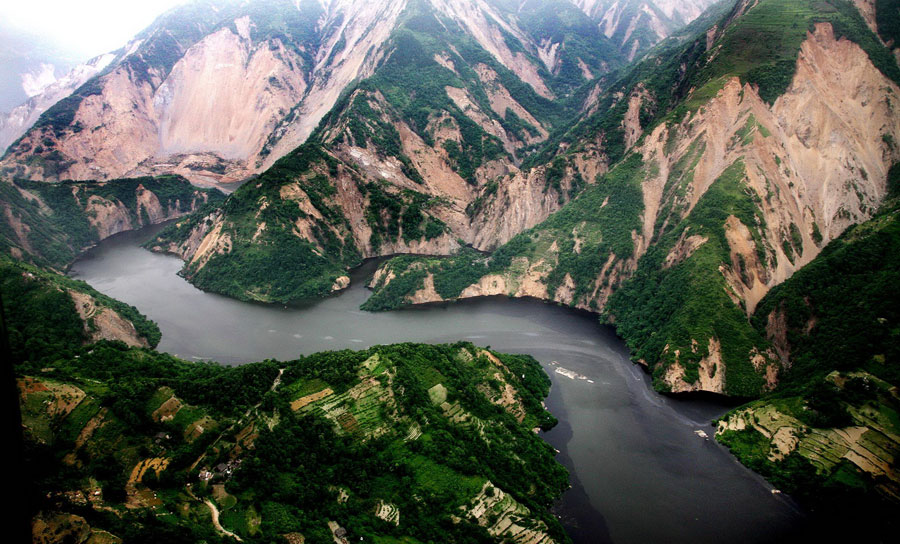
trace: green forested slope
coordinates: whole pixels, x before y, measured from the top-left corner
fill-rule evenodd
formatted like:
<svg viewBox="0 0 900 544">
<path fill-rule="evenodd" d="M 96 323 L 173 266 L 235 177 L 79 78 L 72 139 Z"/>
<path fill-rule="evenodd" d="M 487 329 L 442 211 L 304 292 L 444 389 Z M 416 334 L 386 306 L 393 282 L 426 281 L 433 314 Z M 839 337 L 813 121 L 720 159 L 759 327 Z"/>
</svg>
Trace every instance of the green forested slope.
<svg viewBox="0 0 900 544">
<path fill-rule="evenodd" d="M 802 500 L 821 516 L 850 516 L 858 520 L 862 536 L 873 532 L 879 540 L 896 528 L 896 513 L 900 500 L 900 486 L 895 463 L 900 450 L 900 370 L 900 298 L 897 287 L 900 275 L 900 213 L 895 200 L 875 218 L 850 230 L 826 247 L 819 257 L 765 297 L 752 322 L 759 333 L 768 336 L 790 362 L 776 392 L 734 411 L 720 420 L 717 436 L 741 461 Z"/>
<path fill-rule="evenodd" d="M 215 204 L 224 200 L 221 191 L 195 188 L 185 179 L 178 176 L 162 176 L 115 180 L 107 182 L 71 182 L 45 183 L 22 180 L 0 181 L 0 252 L 57 269 L 64 269 L 84 250 L 101 240 L 101 232 L 116 232 L 153 224 L 150 213 L 163 215 L 155 221 L 188 213 L 208 204 Z M 147 204 L 153 199 L 159 202 L 159 209 L 152 208 Z M 151 200 L 145 200 L 149 193 Z"/>
<path fill-rule="evenodd" d="M 852 4 L 843 1 L 737 2 L 732 10 L 723 13 L 712 28 L 686 41 L 681 37 L 662 44 L 643 61 L 617 75 L 598 100 L 597 108 L 567 130 L 557 132 L 525 162 L 530 167 L 548 166 L 548 184 L 575 164 L 585 150 L 599 148 L 612 166 L 572 200 L 539 225 L 519 235 L 489 257 L 464 251 L 447 259 L 403 257 L 382 267 L 400 280 L 393 286 L 385 273 L 366 309 L 384 310 L 410 303 L 412 294 L 423 288 L 429 273 L 440 298 L 454 298 L 489 274 L 488 282 L 502 277 L 506 294 L 546 298 L 604 313 L 627 341 L 636 359 L 650 366 L 658 389 L 700 388 L 740 396 L 756 396 L 775 384 L 771 369 L 780 365 L 768 353 L 768 341 L 751 326 L 738 283 L 755 286 L 749 255 L 730 255 L 736 250 L 726 236 L 735 223 L 727 224 L 732 215 L 747 230 L 762 283 L 786 261 L 792 268 L 801 252 L 817 251 L 823 239 L 818 225 L 836 218 L 818 217 L 807 225 L 799 212 L 781 213 L 791 206 L 781 195 L 799 193 L 790 161 L 815 161 L 789 156 L 780 136 L 771 132 L 780 127 L 789 139 L 797 129 L 759 121 L 794 78 L 801 45 L 820 23 L 829 23 L 839 44 L 845 39 L 859 45 L 868 60 L 887 79 L 900 82 L 900 69 Z M 746 98 L 744 86 L 725 107 L 721 92 L 734 77 L 759 93 L 755 104 Z M 714 355 L 709 341 L 714 339 L 723 364 L 701 370 L 700 362 Z M 545 289 L 522 290 L 519 285 L 536 278 Z M 869 215 L 881 197 L 879 188 L 865 205 Z M 643 217 L 655 218 L 651 229 L 641 228 Z M 634 136 L 633 116 L 635 112 L 642 135 Z M 843 200 L 867 198 L 859 189 Z M 809 192 L 818 191 L 815 179 L 808 179 Z M 858 168 L 852 176 L 865 179 L 869 175 Z M 633 252 L 637 241 L 644 243 L 641 253 Z M 823 207 L 844 207 L 844 200 Z M 884 144 L 887 158 L 892 152 L 891 144 Z M 812 234 L 804 238 L 798 223 Z M 718 110 L 709 106 L 718 95 Z"/>
<path fill-rule="evenodd" d="M 489 352 L 467 343 L 432 346 L 408 344 L 317 354 L 285 362 L 267 361 L 236 367 L 186 362 L 152 350 L 103 341 L 85 346 L 84 324 L 60 287 L 90 289 L 82 284 L 29 266 L 11 263 L 2 266 L 2 296 L 16 366 L 26 445 L 24 479 L 30 484 L 19 500 L 27 500 L 36 539 L 148 542 L 225 542 L 230 531 L 246 542 L 270 542 L 292 533 L 308 542 L 331 543 L 335 535 L 378 542 L 451 542 L 504 542 L 515 537 L 545 543 L 569 540 L 548 508 L 568 485 L 567 473 L 533 428 L 551 428 L 556 420 L 541 406 L 551 383 L 535 359 Z M 138 327 L 157 330 L 132 308 Z M 221 531 L 213 524 L 210 504 L 220 513 Z"/>
</svg>

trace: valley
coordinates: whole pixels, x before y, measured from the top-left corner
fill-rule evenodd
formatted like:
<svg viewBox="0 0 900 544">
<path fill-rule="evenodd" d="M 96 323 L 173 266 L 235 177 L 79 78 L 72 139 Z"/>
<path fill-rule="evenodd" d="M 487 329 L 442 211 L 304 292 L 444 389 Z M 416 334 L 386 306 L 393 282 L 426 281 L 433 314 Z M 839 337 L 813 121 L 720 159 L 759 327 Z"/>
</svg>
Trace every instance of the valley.
<svg viewBox="0 0 900 544">
<path fill-rule="evenodd" d="M 569 470 L 575 487 L 565 493 L 555 509 L 564 527 L 576 542 L 637 542 L 662 539 L 685 542 L 723 539 L 764 542 L 803 526 L 803 519 L 784 495 L 773 495 L 769 485 L 733 461 L 726 449 L 694 434 L 700 428 L 712 436 L 716 429 L 709 423 L 729 410 L 729 403 L 661 397 L 652 391 L 648 377 L 628 360 L 628 351 L 611 329 L 599 325 L 593 315 L 531 300 L 484 299 L 383 313 L 361 312 L 358 308 L 372 295 L 365 285 L 379 264 L 371 261 L 351 272 L 352 286 L 334 297 L 286 307 L 245 303 L 197 290 L 175 274 L 181 263 L 176 257 L 150 253 L 139 246 L 153 231 L 122 234 L 101 244 L 73 266 L 71 275 L 139 308 L 160 325 L 162 336 L 158 349 L 192 361 L 214 360 L 236 366 L 265 357 L 284 360 L 308 353 L 347 349 L 357 350 L 399 342 L 443 343 L 464 340 L 502 352 L 534 355 L 553 383 L 545 403 L 560 424 L 540 435 L 562 453 L 558 458 Z M 559 366 L 594 381 L 573 380 L 555 371 Z M 764 523 L 771 528 L 753 537 L 747 536 L 751 528 Z M 638 522 L 650 514 L 657 522 L 651 527 Z M 714 496 L 716 507 L 696 498 Z M 700 518 L 696 524 L 684 524 L 686 518 Z M 730 507 L 737 501 L 744 505 L 740 510 Z"/>
<path fill-rule="evenodd" d="M 767 542 L 831 536 L 853 518 L 857 538 L 879 542 L 895 530 L 900 488 L 894 461 L 900 453 L 897 262 L 900 197 L 900 7 L 890 0 L 377 0 L 197 0 L 168 11 L 122 48 L 87 62 L 0 120 L 0 256 L 0 282 L 24 425 L 33 537 L 42 542 L 196 541 L 379 542 Z"/>
</svg>

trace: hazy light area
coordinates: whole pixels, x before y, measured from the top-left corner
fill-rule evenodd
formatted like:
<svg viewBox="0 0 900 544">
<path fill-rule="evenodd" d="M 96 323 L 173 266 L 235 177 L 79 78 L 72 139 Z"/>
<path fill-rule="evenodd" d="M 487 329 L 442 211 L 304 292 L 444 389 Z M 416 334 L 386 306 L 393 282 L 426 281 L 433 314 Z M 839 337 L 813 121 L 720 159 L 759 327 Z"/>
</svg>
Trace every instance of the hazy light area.
<svg viewBox="0 0 900 544">
<path fill-rule="evenodd" d="M 0 5 L 0 18 L 6 25 L 51 42 L 68 55 L 85 60 L 122 47 L 136 34 L 148 26 L 160 15 L 176 5 L 183 4 L 187 0 L 142 0 L 135 2 L 116 0 L 4 0 Z"/>
</svg>

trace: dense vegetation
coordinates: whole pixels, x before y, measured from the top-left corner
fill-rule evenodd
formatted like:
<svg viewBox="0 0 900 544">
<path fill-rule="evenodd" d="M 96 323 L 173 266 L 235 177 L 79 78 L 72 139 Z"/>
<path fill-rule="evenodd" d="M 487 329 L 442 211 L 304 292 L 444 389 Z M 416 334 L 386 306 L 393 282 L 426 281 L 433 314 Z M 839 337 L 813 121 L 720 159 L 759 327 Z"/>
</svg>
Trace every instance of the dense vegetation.
<svg viewBox="0 0 900 544">
<path fill-rule="evenodd" d="M 228 241 L 229 251 L 214 252 L 203 264 L 187 263 L 182 273 L 198 287 L 244 300 L 277 301 L 284 302 L 328 294 L 337 278 L 344 275 L 348 267 L 359 264 L 360 257 L 348 234 L 349 226 L 340 207 L 334 204 L 335 186 L 331 180 L 341 174 L 358 179 L 356 175 L 316 144 L 306 144 L 278 161 L 257 179 L 246 184 L 228 198 L 218 212 L 205 209 L 161 232 L 157 239 L 148 243 L 148 247 L 163 248 L 182 242 L 194 229 L 205 228 L 207 234 L 216 220 L 220 239 Z M 306 239 L 296 234 L 299 225 L 308 225 L 313 239 Z"/>
<path fill-rule="evenodd" d="M 128 348 L 123 343 L 103 341 L 85 347 L 84 327 L 67 295 L 57 287 L 77 283 L 31 267 L 7 263 L 2 270 L 3 297 L 16 363 L 26 436 L 27 499 L 32 514 L 64 532 L 81 523 L 132 542 L 216 542 L 230 540 L 214 528 L 205 501 L 214 501 L 221 513 L 221 524 L 248 542 L 270 542 L 287 533 L 303 534 L 307 542 L 332 542 L 335 521 L 352 541 L 428 543 L 439 533 L 443 542 L 500 542 L 526 530 L 548 535 L 558 543 L 568 539 L 547 508 L 569 484 L 565 470 L 554 459 L 555 452 L 530 429 L 553 427 L 555 420 L 541 405 L 551 383 L 534 358 L 487 352 L 467 343 L 433 346 L 408 344 L 318 354 L 285 362 L 267 361 L 236 367 L 190 363 L 148 349 Z M 471 513 L 476 497 L 492 504 L 485 513 Z"/>
<path fill-rule="evenodd" d="M 138 202 L 138 194 L 145 189 L 158 199 L 163 215 L 170 217 L 187 213 L 206 203 L 220 203 L 223 199 L 222 193 L 216 190 L 198 189 L 179 176 L 161 176 L 114 180 L 106 182 L 73 182 L 47 183 L 18 180 L 12 182 L 0 181 L 0 206 L 9 212 L 0 215 L 0 252 L 7 255 L 16 252 L 38 264 L 61 269 L 71 263 L 77 255 L 100 240 L 98 210 L 105 208 L 113 210 L 102 228 L 117 231 L 152 224 L 146 206 Z"/>
<path fill-rule="evenodd" d="M 785 349 L 792 363 L 784 372 L 778 389 L 772 394 L 723 418 L 723 426 L 732 418 L 757 422 L 744 430 L 722 429 L 719 438 L 741 461 L 808 504 L 821 516 L 851 516 L 859 521 L 862 534 L 881 539 L 896 529 L 897 490 L 900 486 L 892 465 L 900 450 L 900 404 L 896 396 L 900 339 L 900 301 L 895 287 L 900 279 L 900 212 L 895 201 L 872 220 L 852 228 L 828 245 L 815 260 L 768 294 L 760 304 L 752 322 L 760 334 L 767 334 Z M 799 441 L 788 451 L 773 457 L 774 440 L 762 432 L 788 428 Z M 782 322 L 784 337 L 777 340 L 769 318 Z M 854 429 L 853 435 L 839 434 Z"/>
<path fill-rule="evenodd" d="M 876 8 L 876 23 L 879 34 L 883 40 L 890 45 L 893 50 L 900 46 L 900 9 L 895 0 L 876 0 L 875 4 Z"/>
<path fill-rule="evenodd" d="M 619 42 L 616 35 L 608 39 L 600 30 L 597 24 L 571 3 L 558 0 L 530 0 L 516 6 L 522 27 L 529 33 L 536 43 L 561 43 L 557 65 L 551 73 L 545 75 L 545 79 L 551 82 L 552 89 L 559 97 L 568 97 L 592 77 L 585 77 L 580 63 L 589 68 L 591 76 L 596 77 L 625 64 L 625 59 L 614 44 Z"/>
<path fill-rule="evenodd" d="M 787 327 L 787 344 L 790 348 L 792 365 L 785 375 L 785 387 L 796 385 L 803 387 L 814 379 L 835 370 L 845 371 L 862 368 L 894 383 L 900 382 L 900 375 L 891 361 L 900 360 L 900 328 L 900 293 L 894 287 L 900 279 L 900 216 L 896 203 L 870 221 L 850 228 L 841 237 L 829 244 L 815 260 L 798 272 L 787 282 L 774 288 L 760 304 L 752 321 L 758 330 L 765 331 L 769 314 L 784 313 Z M 883 364 L 873 366 L 873 358 L 878 358 Z"/>
<path fill-rule="evenodd" d="M 9 332 L 9 341 L 13 356 L 17 359 L 39 362 L 56 355 L 81 347 L 89 338 L 88 333 L 94 326 L 90 321 L 83 323 L 68 292 L 72 291 L 89 295 L 96 306 L 111 309 L 133 324 L 139 336 L 145 338 L 151 347 L 155 347 L 162 336 L 157 325 L 138 312 L 135 308 L 98 292 L 85 283 L 25 263 L 2 258 L 0 262 L 0 291 Z"/>
<path fill-rule="evenodd" d="M 628 342 L 633 358 L 651 363 L 656 387 L 666 389 L 661 377 L 676 359 L 686 370 L 686 381 L 694 383 L 699 361 L 709 354 L 707 344 L 693 349 L 692 342 L 714 337 L 721 343 L 723 356 L 727 362 L 725 379 L 729 393 L 740 396 L 757 396 L 760 392 L 764 381 L 750 363 L 750 351 L 766 342 L 747 324 L 745 309 L 736 305 L 728 295 L 728 285 L 718 268 L 724 263 L 730 264 L 730 248 L 725 236 L 725 219 L 732 214 L 752 230 L 758 247 L 764 247 L 761 238 L 761 213 L 751 195 L 756 195 L 745 186 L 745 169 L 742 162 L 735 162 L 704 194 L 690 215 L 679 222 L 672 221 L 659 242 L 640 260 L 636 274 L 610 297 L 606 313 L 614 318 L 618 332 Z M 677 243 L 689 235 L 709 238 L 700 248 L 680 262 L 666 263 L 667 257 Z M 661 223 L 667 218 L 660 214 Z"/>
</svg>

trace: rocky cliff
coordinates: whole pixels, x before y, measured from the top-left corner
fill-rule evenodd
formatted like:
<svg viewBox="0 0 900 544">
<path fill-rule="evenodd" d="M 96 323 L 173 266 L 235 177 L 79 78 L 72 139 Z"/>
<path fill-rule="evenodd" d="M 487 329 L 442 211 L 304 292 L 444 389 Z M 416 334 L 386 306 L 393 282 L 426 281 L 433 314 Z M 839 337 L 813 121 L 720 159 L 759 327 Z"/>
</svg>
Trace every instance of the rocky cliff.
<svg viewBox="0 0 900 544">
<path fill-rule="evenodd" d="M 20 180 L 13 182 L 0 181 L 0 249 L 3 255 L 44 265 L 58 270 L 66 268 L 80 253 L 94 244 L 117 233 L 155 224 L 176 218 L 221 201 L 225 195 L 216 190 L 197 189 L 182 177 L 169 177 L 115 180 L 107 182 L 68 182 L 53 184 Z"/>
<path fill-rule="evenodd" d="M 822 517 L 851 515 L 860 520 L 863 534 L 868 540 L 882 540 L 896 528 L 891 515 L 900 500 L 900 486 L 895 465 L 900 448 L 900 429 L 892 415 L 900 408 L 893 362 L 897 360 L 897 291 L 890 287 L 900 275 L 897 254 L 900 234 L 895 167 L 892 196 L 872 220 L 853 227 L 826 247 L 815 260 L 763 298 L 752 324 L 770 339 L 786 366 L 779 392 L 735 410 L 718 421 L 717 439 L 726 444 L 739 459 L 808 504 Z"/>
<path fill-rule="evenodd" d="M 572 82 L 561 67 L 556 75 L 521 44 L 535 44 L 523 11 L 521 28 L 506 22 L 511 15 L 488 4 L 452 2 L 409 6 L 403 14 L 403 20 L 386 43 L 384 57 L 373 74 L 345 94 L 302 147 L 281 159 L 269 170 L 236 192 L 222 211 L 206 219 L 186 221 L 164 235 L 154 247 L 181 255 L 188 262 L 185 272 L 198 286 L 253 300 L 282 300 L 329 292 L 361 258 L 400 253 L 450 254 L 466 243 L 491 249 L 548 216 L 585 184 L 582 174 L 547 185 L 544 167 L 524 172 L 519 167 L 528 149 L 546 140 L 552 129 L 577 110 L 576 102 L 546 98 L 565 91 Z M 558 44 L 580 51 L 586 36 L 600 36 L 585 15 L 568 4 L 575 23 L 559 22 Z M 287 259 L 310 272 L 289 278 L 273 262 Z M 510 53 L 508 39 L 496 40 L 503 30 L 521 38 L 519 52 Z M 598 72 L 603 69 L 597 57 L 577 57 L 582 65 Z M 577 70 L 577 78 L 584 84 L 589 76 Z M 598 166 L 585 164 L 585 176 Z M 545 7 L 534 6 L 534 15 Z"/>
<path fill-rule="evenodd" d="M 323 3 L 312 1 L 267 0 L 253 3 L 199 2 L 170 11 L 128 45 L 108 69 L 49 110 L 9 152 L 3 167 L 9 175 L 34 179 L 107 179 L 138 175 L 181 174 L 200 184 L 225 183 L 242 180 L 304 140 L 350 82 L 369 72 L 405 1 L 364 3 L 337 0 Z M 34 162 L 35 155 L 53 163 L 52 168 Z"/>
<path fill-rule="evenodd" d="M 84 64 L 77 66 L 64 76 L 44 87 L 36 94 L 32 96 L 24 103 L 13 109 L 8 113 L 0 113 L 0 152 L 5 152 L 8 146 L 25 134 L 45 111 L 61 100 L 67 97 L 89 80 L 107 67 L 114 59 L 115 55 L 110 53 L 96 57 Z"/>
<path fill-rule="evenodd" d="M 451 24 L 504 68 L 544 99 L 563 98 L 580 85 L 621 65 L 621 55 L 581 11 L 568 1 L 528 2 L 516 7 L 488 0 L 437 0 L 429 1 L 383 0 L 376 2 L 263 0 L 255 2 L 208 1 L 190 4 L 166 14 L 124 48 L 100 74 L 86 80 L 82 72 L 78 80 L 40 99 L 42 109 L 59 99 L 9 150 L 0 167 L 7 176 L 37 180 L 104 179 L 177 173 L 200 185 L 235 182 L 262 171 L 305 141 L 325 115 L 354 82 L 367 78 L 392 52 L 388 40 L 418 9 L 434 10 L 444 28 Z M 10 137 L 24 133 L 41 109 L 34 103 L 11 118 Z"/>
<path fill-rule="evenodd" d="M 847 8 L 824 13 L 808 5 L 808 26 L 793 35 L 768 26 L 767 17 L 785 18 L 783 3 L 744 3 L 691 44 L 653 56 L 600 99 L 600 108 L 540 152 L 538 163 L 557 172 L 549 178 L 567 180 L 583 169 L 588 151 L 616 165 L 568 205 L 498 249 L 491 258 L 464 252 L 449 260 L 388 262 L 381 278 L 402 278 L 401 287 L 388 288 L 389 280 L 378 282 L 369 309 L 387 309 L 404 300 L 419 302 L 497 294 L 538 297 L 604 313 L 628 341 L 637 359 L 651 367 L 658 388 L 677 392 L 699 390 L 750 395 L 775 386 L 781 362 L 765 340 L 749 326 L 748 317 L 766 293 L 815 258 L 823 246 L 850 226 L 870 218 L 885 197 L 887 173 L 898 157 L 894 142 L 900 128 L 894 109 L 900 72 L 857 11 Z M 784 46 L 773 59 L 745 47 L 749 35 L 765 31 Z"/>
</svg>

